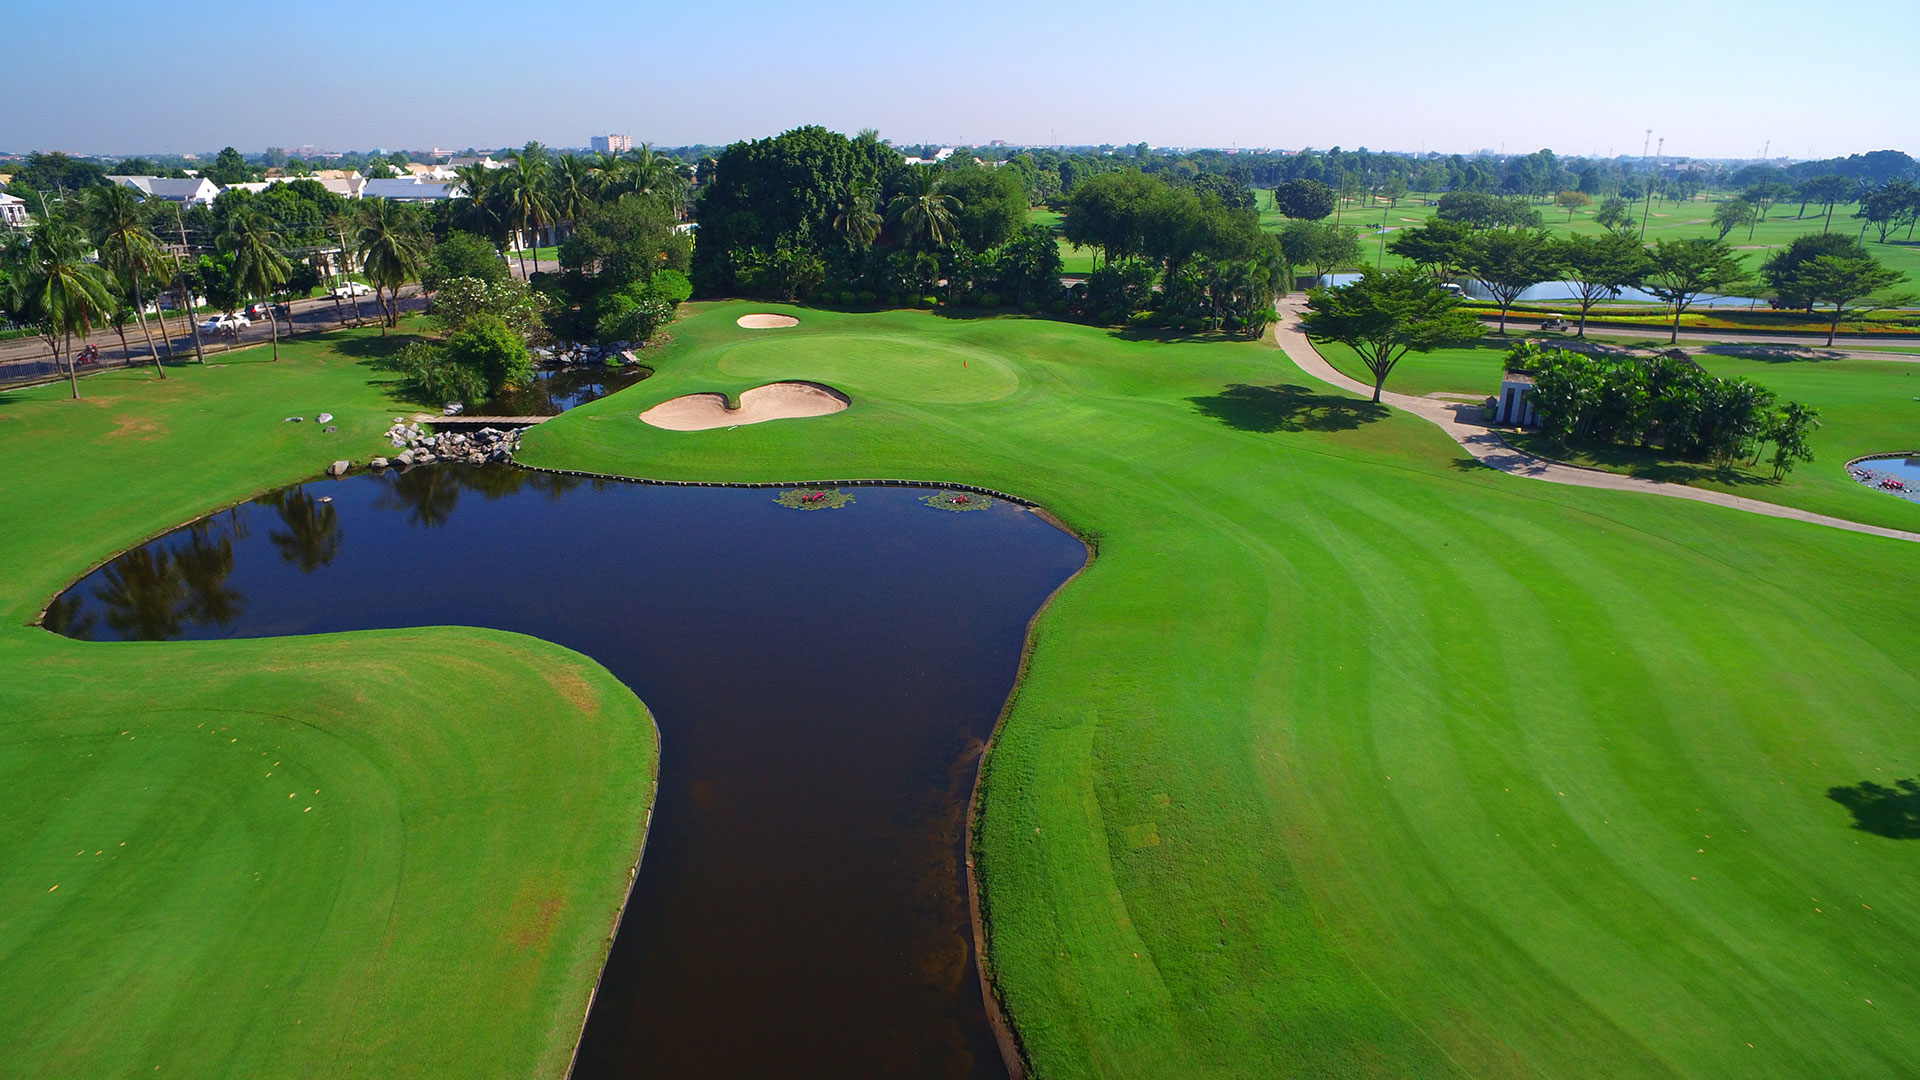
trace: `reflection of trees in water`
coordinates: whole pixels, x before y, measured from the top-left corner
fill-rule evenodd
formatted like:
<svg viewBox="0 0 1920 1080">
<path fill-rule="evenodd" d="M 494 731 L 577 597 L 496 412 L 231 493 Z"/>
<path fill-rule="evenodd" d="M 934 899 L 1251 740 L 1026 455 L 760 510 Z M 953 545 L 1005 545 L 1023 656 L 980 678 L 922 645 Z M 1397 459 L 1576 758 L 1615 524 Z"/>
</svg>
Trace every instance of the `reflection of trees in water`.
<svg viewBox="0 0 1920 1080">
<path fill-rule="evenodd" d="M 430 467 L 405 470 L 394 477 L 375 503 L 379 509 L 405 511 L 410 524 L 430 528 L 446 524 L 457 505 L 461 484 L 455 469 Z"/>
<path fill-rule="evenodd" d="M 321 502 L 302 486 L 267 494 L 257 501 L 273 506 L 285 528 L 270 531 L 269 538 L 284 560 L 297 566 L 304 572 L 310 573 L 332 562 L 339 553 L 344 536 L 335 507 L 331 502 Z"/>
<path fill-rule="evenodd" d="M 454 465 L 436 465 L 408 470 L 395 476 L 376 504 L 379 509 L 407 511 L 410 523 L 425 527 L 435 527 L 446 524 L 456 506 L 461 491 L 472 491 L 491 501 L 532 490 L 554 500 L 589 481 L 584 478 L 538 472 L 505 465 L 472 466 Z M 604 481 L 591 481 L 597 490 Z"/>
<path fill-rule="evenodd" d="M 234 566 L 231 528 L 238 524 L 236 515 L 226 528 L 216 519 L 193 525 L 184 543 L 167 547 L 157 542 L 125 553 L 106 566 L 103 581 L 92 593 L 105 608 L 104 623 L 122 637 L 143 640 L 164 640 L 180 636 L 185 621 L 226 625 L 241 615 L 245 597 L 225 583 Z M 92 629 L 91 617 L 78 619 L 77 595 L 72 610 L 62 616 L 70 625 L 78 622 L 87 633 Z"/>
<path fill-rule="evenodd" d="M 83 598 L 77 591 L 59 597 L 49 607 L 42 621 L 42 627 L 54 633 L 81 640 L 90 640 L 98 620 L 91 614 L 82 613 Z"/>
</svg>

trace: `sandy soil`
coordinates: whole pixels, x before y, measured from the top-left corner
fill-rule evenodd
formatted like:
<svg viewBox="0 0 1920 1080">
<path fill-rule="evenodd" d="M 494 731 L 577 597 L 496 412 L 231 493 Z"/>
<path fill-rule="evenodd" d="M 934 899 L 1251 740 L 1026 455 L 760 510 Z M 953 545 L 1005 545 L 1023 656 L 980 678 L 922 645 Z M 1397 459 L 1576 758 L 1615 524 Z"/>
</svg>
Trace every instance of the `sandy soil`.
<svg viewBox="0 0 1920 1080">
<path fill-rule="evenodd" d="M 740 327 L 750 329 L 786 328 L 798 325 L 799 320 L 792 316 L 768 313 L 757 313 L 742 316 L 736 320 Z"/>
<path fill-rule="evenodd" d="M 725 395 L 717 393 L 699 393 L 677 397 L 661 403 L 640 414 L 641 421 L 658 428 L 677 431 L 693 431 L 757 423 L 774 420 L 823 416 L 843 411 L 851 402 L 846 395 L 822 384 L 805 382 L 776 382 L 743 391 L 737 408 L 729 407 Z"/>
</svg>

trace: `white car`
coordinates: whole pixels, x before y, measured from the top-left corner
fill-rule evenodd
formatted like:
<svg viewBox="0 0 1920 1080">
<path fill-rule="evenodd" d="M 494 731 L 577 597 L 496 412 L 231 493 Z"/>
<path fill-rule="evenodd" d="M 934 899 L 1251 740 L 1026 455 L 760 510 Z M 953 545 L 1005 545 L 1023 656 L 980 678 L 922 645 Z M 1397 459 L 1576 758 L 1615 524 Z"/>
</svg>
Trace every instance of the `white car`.
<svg viewBox="0 0 1920 1080">
<path fill-rule="evenodd" d="M 251 326 L 251 320 L 243 315 L 230 313 L 209 318 L 200 325 L 200 331 L 208 333 L 220 332 L 233 333 Z"/>
<path fill-rule="evenodd" d="M 335 297 L 344 298 L 351 298 L 373 294 L 373 288 L 363 283 L 355 281 L 350 281 L 333 289 L 332 293 Z"/>
</svg>

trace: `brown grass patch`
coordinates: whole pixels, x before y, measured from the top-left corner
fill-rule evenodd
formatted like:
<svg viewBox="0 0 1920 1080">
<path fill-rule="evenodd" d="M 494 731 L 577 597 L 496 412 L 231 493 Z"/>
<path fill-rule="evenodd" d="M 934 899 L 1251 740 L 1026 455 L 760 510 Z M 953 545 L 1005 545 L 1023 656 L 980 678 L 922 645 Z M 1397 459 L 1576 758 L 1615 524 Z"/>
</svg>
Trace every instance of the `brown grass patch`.
<svg viewBox="0 0 1920 1080">
<path fill-rule="evenodd" d="M 570 703 L 589 716 L 597 716 L 601 708 L 600 699 L 587 679 L 572 666 L 543 669 L 543 675 L 550 686 Z"/>
<path fill-rule="evenodd" d="M 167 427 L 152 418 L 129 415 L 123 415 L 115 418 L 115 428 L 105 434 L 105 438 L 137 437 L 142 441 L 155 441 L 171 433 Z"/>
</svg>

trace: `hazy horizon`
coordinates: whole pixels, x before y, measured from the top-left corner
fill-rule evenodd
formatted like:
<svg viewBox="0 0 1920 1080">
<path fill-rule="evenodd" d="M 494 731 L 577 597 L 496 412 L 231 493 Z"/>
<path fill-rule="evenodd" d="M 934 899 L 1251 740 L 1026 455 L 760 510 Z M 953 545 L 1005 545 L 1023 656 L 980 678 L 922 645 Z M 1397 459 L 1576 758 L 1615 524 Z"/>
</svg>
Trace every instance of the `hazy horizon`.
<svg viewBox="0 0 1920 1080">
<path fill-rule="evenodd" d="M 871 126 L 898 144 L 1124 145 L 1144 141 L 1156 146 L 1528 152 L 1546 147 L 1566 156 L 1639 156 L 1649 127 L 1667 157 L 1806 159 L 1916 146 L 1920 116 L 1868 106 L 1905 100 L 1899 63 L 1837 58 L 1784 2 L 1697 4 L 1683 10 L 1635 0 L 1579 20 L 1551 18 L 1518 4 L 1480 4 L 1471 21 L 1400 1 L 1350 18 L 1328 10 L 1271 11 L 1240 0 L 1204 6 L 1175 21 L 1136 0 L 1102 6 L 1097 15 L 988 2 L 928 30 L 905 26 L 900 10 L 866 0 L 822 12 L 751 0 L 721 0 L 698 11 L 630 9 L 599 0 L 548 10 L 538 33 L 522 32 L 519 7 L 483 0 L 441 13 L 347 0 L 327 8 L 258 11 L 237 22 L 206 0 L 185 0 L 168 21 L 106 22 L 51 0 L 23 0 L 12 21 L 19 49 L 0 74 L 0 89 L 26 108 L 0 125 L 0 151 L 125 156 L 302 147 L 342 151 L 586 144 L 590 135 L 618 132 L 662 146 L 728 143 L 814 123 L 850 133 Z M 1920 4 L 1867 0 L 1849 9 L 1848 32 L 1901 41 L 1920 29 Z M 166 65 L 129 62 L 160 49 Z M 898 45 L 903 39 L 939 42 L 917 50 Z"/>
</svg>

